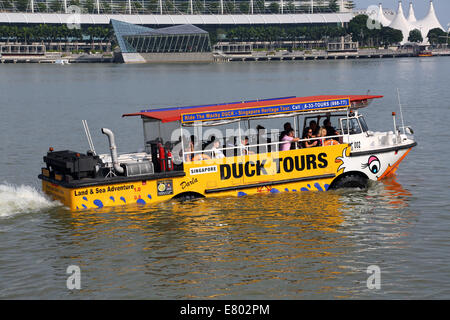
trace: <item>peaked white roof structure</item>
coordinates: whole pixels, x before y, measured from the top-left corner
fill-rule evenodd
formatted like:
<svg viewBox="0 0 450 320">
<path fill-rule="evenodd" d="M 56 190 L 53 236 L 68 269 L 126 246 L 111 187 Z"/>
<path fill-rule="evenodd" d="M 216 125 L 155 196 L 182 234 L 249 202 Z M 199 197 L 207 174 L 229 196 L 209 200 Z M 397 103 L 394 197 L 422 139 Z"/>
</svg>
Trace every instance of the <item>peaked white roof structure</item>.
<svg viewBox="0 0 450 320">
<path fill-rule="evenodd" d="M 401 1 L 399 1 L 399 3 L 397 13 L 392 22 L 389 26 L 390 27 L 401 31 L 403 35 L 403 39 L 402 44 L 406 43 L 409 36 L 410 31 L 415 28 L 408 22 L 404 15 Z"/>
<path fill-rule="evenodd" d="M 415 16 L 413 5 L 414 4 L 410 3 L 408 19 L 405 18 L 403 11 L 402 3 L 400 0 L 399 3 L 397 13 L 392 22 L 388 26 L 394 29 L 402 31 L 404 38 L 401 44 L 407 43 L 410 31 L 417 29 L 421 32 L 423 40 L 423 44 L 427 44 L 428 40 L 427 36 L 429 31 L 435 28 L 439 28 L 444 31 L 445 31 L 437 18 L 432 0 L 430 0 L 430 7 L 428 13 L 424 19 L 417 20 Z"/>
<path fill-rule="evenodd" d="M 389 26 L 391 24 L 391 20 L 390 20 L 385 16 L 383 10 L 382 5 L 380 2 L 377 14 L 377 20 L 384 26 Z"/>
<path fill-rule="evenodd" d="M 417 20 L 415 16 L 414 10 L 412 2 L 410 2 L 409 9 L 409 14 L 407 20 L 410 24 L 414 24 Z"/>
<path fill-rule="evenodd" d="M 429 11 L 426 17 L 415 24 L 420 27 L 421 27 L 421 29 L 422 35 L 424 39 L 427 37 L 429 31 L 435 28 L 439 28 L 444 31 L 445 31 L 441 25 L 438 19 L 437 19 L 433 3 L 434 2 L 430 1 L 430 6 Z"/>
</svg>

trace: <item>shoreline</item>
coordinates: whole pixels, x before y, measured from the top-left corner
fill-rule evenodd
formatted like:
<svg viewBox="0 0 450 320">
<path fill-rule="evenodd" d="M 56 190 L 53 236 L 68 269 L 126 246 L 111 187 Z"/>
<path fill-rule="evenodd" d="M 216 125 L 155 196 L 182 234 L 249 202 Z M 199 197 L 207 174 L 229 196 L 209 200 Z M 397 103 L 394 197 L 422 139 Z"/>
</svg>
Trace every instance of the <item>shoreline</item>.
<svg viewBox="0 0 450 320">
<path fill-rule="evenodd" d="M 213 56 L 216 62 L 253 61 L 289 61 L 324 60 L 337 60 L 360 59 L 371 59 L 394 58 L 414 57 L 419 58 L 418 53 L 413 50 L 401 50 L 379 49 L 359 49 L 358 51 L 348 52 L 332 52 L 316 50 L 308 51 L 299 51 L 289 52 L 285 51 L 277 52 L 270 51 L 258 52 L 253 52 L 249 54 L 229 54 L 217 53 Z M 441 49 L 432 50 L 432 56 L 450 56 L 450 49 L 443 50 Z"/>
<path fill-rule="evenodd" d="M 330 52 L 317 50 L 305 51 L 295 51 L 291 52 L 285 51 L 257 51 L 245 54 L 227 54 L 220 52 L 213 52 L 213 62 L 217 62 L 278 61 L 300 61 L 323 60 L 338 60 L 361 59 L 410 58 L 421 58 L 417 53 L 410 50 L 399 51 L 401 50 L 360 49 L 354 52 Z M 110 52 L 102 54 L 75 54 L 69 55 L 63 52 L 54 52 L 43 55 L 0 55 L 0 64 L 30 63 L 45 64 L 66 64 L 89 63 L 121 63 L 114 60 L 114 53 Z M 432 50 L 432 57 L 450 56 L 450 49 L 438 49 Z M 66 63 L 60 63 L 62 59 Z"/>
</svg>

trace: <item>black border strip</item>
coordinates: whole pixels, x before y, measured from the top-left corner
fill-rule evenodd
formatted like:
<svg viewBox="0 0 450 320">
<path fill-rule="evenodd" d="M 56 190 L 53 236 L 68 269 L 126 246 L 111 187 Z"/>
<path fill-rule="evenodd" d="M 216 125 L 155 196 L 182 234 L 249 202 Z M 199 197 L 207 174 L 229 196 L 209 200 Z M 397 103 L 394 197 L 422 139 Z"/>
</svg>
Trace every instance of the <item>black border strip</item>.
<svg viewBox="0 0 450 320">
<path fill-rule="evenodd" d="M 417 144 L 417 142 L 413 142 L 413 143 L 407 145 L 391 147 L 382 149 L 365 151 L 356 152 L 352 152 L 351 151 L 350 156 L 357 156 L 373 154 L 380 153 L 384 153 L 392 151 L 397 151 L 403 149 L 408 149 L 416 146 Z"/>
<path fill-rule="evenodd" d="M 259 183 L 244 185 L 229 187 L 220 188 L 212 189 L 206 189 L 205 192 L 207 194 L 227 191 L 234 190 L 239 190 L 251 188 L 255 187 L 266 186 L 277 185 L 286 183 L 290 183 L 304 181 L 319 179 L 332 178 L 336 176 L 336 174 L 324 174 L 326 175 L 321 175 L 315 176 L 305 177 L 289 179 L 276 181 L 270 181 Z"/>
</svg>

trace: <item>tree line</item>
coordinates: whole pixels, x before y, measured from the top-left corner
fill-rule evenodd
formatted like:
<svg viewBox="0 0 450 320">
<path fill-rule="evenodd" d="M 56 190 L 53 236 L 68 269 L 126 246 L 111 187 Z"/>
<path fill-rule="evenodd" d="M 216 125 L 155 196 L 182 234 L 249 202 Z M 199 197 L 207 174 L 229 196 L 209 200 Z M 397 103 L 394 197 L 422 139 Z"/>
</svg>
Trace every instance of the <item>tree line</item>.
<svg viewBox="0 0 450 320">
<path fill-rule="evenodd" d="M 5 42 L 18 42 L 22 43 L 43 42 L 59 42 L 63 41 L 67 42 L 78 41 L 95 41 L 93 40 L 102 41 L 109 41 L 113 35 L 113 29 L 109 26 L 100 26 L 69 29 L 66 25 L 57 25 L 39 24 L 41 25 L 28 26 L 6 25 L 0 25 L 0 41 Z"/>
<path fill-rule="evenodd" d="M 367 26 L 367 15 L 360 15 L 353 18 L 346 27 L 338 25 L 282 26 L 241 26 L 226 28 L 205 28 L 210 34 L 212 44 L 218 41 L 266 41 L 270 42 L 279 41 L 316 41 L 336 38 L 347 35 L 352 35 L 352 41 L 358 41 L 360 46 L 370 46 L 375 47 L 392 45 L 403 41 L 403 35 L 401 31 L 386 27 L 370 29 Z M 25 26 L 11 25 L 0 25 L 0 42 L 18 42 L 27 43 L 36 42 L 77 41 L 114 41 L 114 34 L 111 26 L 86 26 L 79 29 L 70 29 L 65 25 L 29 25 Z M 448 34 L 440 29 L 432 29 L 428 35 L 429 41 L 433 44 L 441 44 L 448 42 Z M 408 41 L 413 42 L 422 42 L 421 32 L 412 30 Z"/>
<path fill-rule="evenodd" d="M 345 28 L 338 26 L 256 26 L 251 26 L 249 27 L 239 26 L 227 29 L 216 29 L 216 36 L 219 40 L 224 41 L 297 41 L 301 40 L 310 41 L 315 41 L 327 38 L 334 38 L 346 35 Z"/>
</svg>

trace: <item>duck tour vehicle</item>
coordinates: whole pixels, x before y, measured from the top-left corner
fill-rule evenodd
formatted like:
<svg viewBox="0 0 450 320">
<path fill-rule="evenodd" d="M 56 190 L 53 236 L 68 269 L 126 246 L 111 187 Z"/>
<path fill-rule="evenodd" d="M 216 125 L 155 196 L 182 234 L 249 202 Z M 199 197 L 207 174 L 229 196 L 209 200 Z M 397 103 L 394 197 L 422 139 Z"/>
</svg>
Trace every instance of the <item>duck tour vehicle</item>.
<svg viewBox="0 0 450 320">
<path fill-rule="evenodd" d="M 61 202 L 72 211 L 130 204 L 145 204 L 173 199 L 191 199 L 199 197 L 226 196 L 242 196 L 259 193 L 322 191 L 343 188 L 367 188 L 369 180 L 379 180 L 394 173 L 403 159 L 416 144 L 410 127 L 396 125 L 396 115 L 393 111 L 393 131 L 383 132 L 370 131 L 360 109 L 368 106 L 371 101 L 382 96 L 367 95 L 333 96 L 288 97 L 210 105 L 153 109 L 123 115 L 123 117 L 140 116 L 143 122 L 144 147 L 140 152 L 118 154 L 113 132 L 107 128 L 100 129 L 109 139 L 110 153 L 96 155 L 87 123 L 83 121 L 90 149 L 85 154 L 67 150 L 54 152 L 52 147 L 44 158 L 45 166 L 40 175 L 44 193 Z"/>
</svg>

